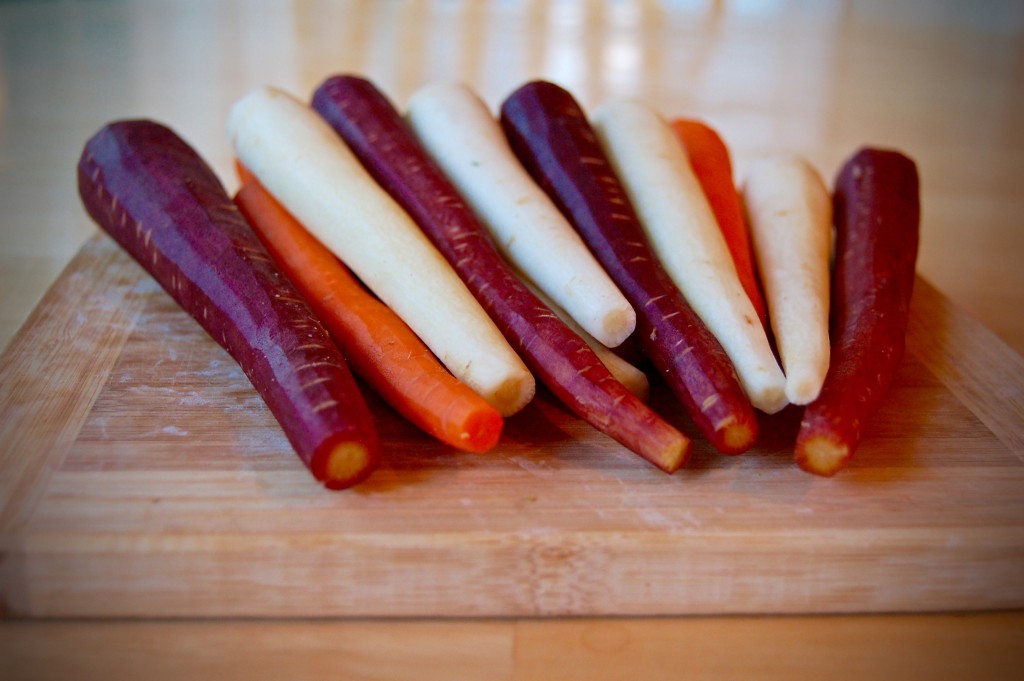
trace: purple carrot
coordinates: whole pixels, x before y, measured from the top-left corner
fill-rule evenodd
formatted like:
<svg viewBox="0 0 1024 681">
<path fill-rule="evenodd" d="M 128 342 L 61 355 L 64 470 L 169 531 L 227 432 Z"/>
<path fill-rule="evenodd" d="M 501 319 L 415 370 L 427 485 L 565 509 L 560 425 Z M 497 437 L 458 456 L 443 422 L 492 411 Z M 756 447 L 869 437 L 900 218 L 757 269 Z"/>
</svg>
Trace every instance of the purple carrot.
<svg viewBox="0 0 1024 681">
<path fill-rule="evenodd" d="M 533 81 L 519 88 L 501 106 L 501 124 L 513 149 L 528 171 L 553 199 L 636 310 L 638 332 L 645 351 L 707 440 L 722 453 L 736 454 L 747 450 L 757 440 L 757 417 L 724 350 L 683 297 L 660 264 L 623 189 L 580 106 L 568 91 L 547 81 Z"/>
<path fill-rule="evenodd" d="M 487 233 L 450 181 L 424 150 L 391 102 L 371 82 L 355 76 L 335 76 L 325 81 L 315 92 L 312 106 L 334 127 L 377 181 L 399 202 L 447 259 L 530 368 L 548 389 L 578 416 L 668 473 L 682 465 L 689 452 L 689 440 L 613 378 L 589 346 L 525 286 L 497 251 Z"/>
<path fill-rule="evenodd" d="M 77 168 L 80 199 L 93 220 L 121 245 L 238 363 L 274 415 L 300 458 L 329 489 L 353 486 L 371 473 L 379 456 L 379 445 L 371 414 L 343 357 L 308 305 L 274 263 L 211 169 L 188 144 L 164 125 L 146 120 L 115 121 L 98 131 L 85 146 Z"/>
<path fill-rule="evenodd" d="M 904 352 L 910 302 L 915 277 L 919 235 L 919 179 L 914 161 L 896 151 L 866 148 L 853 155 L 841 168 L 834 186 L 834 220 L 836 228 L 835 265 L 832 284 L 831 313 L 832 317 L 830 365 L 820 395 L 805 410 L 796 443 L 796 461 L 806 471 L 821 475 L 832 475 L 848 463 L 860 441 L 864 427 L 885 398 Z"/>
</svg>

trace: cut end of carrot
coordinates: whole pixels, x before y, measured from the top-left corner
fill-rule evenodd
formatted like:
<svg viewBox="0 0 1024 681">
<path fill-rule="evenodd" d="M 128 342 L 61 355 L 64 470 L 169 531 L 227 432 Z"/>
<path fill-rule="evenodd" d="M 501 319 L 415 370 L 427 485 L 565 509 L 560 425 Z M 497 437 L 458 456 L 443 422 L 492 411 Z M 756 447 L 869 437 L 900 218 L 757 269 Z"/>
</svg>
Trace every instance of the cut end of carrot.
<svg viewBox="0 0 1024 681">
<path fill-rule="evenodd" d="M 536 391 L 536 383 L 531 373 L 512 377 L 505 381 L 489 396 L 484 396 L 491 405 L 495 407 L 502 416 L 507 418 L 519 412 L 531 401 Z"/>
<path fill-rule="evenodd" d="M 747 451 L 755 444 L 758 436 L 757 428 L 753 424 L 741 422 L 731 419 L 724 423 L 720 423 L 716 429 L 717 437 L 714 444 L 719 452 L 729 455 L 737 455 Z"/>
<path fill-rule="evenodd" d="M 751 402 L 755 408 L 769 415 L 776 414 L 789 405 L 786 389 L 785 376 L 779 371 L 777 381 L 767 382 L 763 385 L 749 391 Z"/>
<path fill-rule="evenodd" d="M 659 468 L 667 473 L 673 473 L 683 466 L 689 458 L 691 450 L 692 441 L 688 438 L 680 434 L 679 438 L 669 446 L 655 456 L 651 457 L 651 461 Z"/>
<path fill-rule="evenodd" d="M 632 307 L 611 309 L 601 320 L 601 336 L 594 336 L 608 348 L 618 347 L 633 333 L 636 327 L 636 314 Z"/>
<path fill-rule="evenodd" d="M 336 445 L 326 453 L 323 466 L 325 486 L 331 489 L 342 489 L 353 485 L 368 476 L 372 468 L 372 459 L 370 451 L 364 444 L 357 442 L 343 442 Z"/>
<path fill-rule="evenodd" d="M 805 406 L 815 401 L 820 393 L 824 376 L 823 374 L 819 377 L 799 377 L 794 375 L 787 377 L 786 389 L 785 393 L 789 403 L 801 406 Z"/>
<path fill-rule="evenodd" d="M 470 419 L 466 422 L 457 442 L 450 443 L 464 451 L 475 453 L 484 453 L 494 448 L 500 440 L 504 424 L 504 420 L 495 409 L 477 410 Z"/>
<path fill-rule="evenodd" d="M 852 453 L 849 445 L 823 435 L 816 435 L 798 441 L 796 449 L 796 460 L 801 469 L 812 474 L 827 477 L 833 476 L 844 467 Z"/>
</svg>

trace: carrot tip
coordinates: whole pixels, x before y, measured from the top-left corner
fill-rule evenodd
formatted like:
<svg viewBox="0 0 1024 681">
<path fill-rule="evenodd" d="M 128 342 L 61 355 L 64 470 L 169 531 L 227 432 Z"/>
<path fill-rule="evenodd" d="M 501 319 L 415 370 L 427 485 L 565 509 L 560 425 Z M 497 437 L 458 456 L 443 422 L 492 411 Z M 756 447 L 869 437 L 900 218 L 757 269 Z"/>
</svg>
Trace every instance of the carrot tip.
<svg viewBox="0 0 1024 681">
<path fill-rule="evenodd" d="M 488 402 L 494 406 L 503 417 L 509 417 L 520 411 L 531 401 L 535 394 L 535 387 L 532 374 L 524 377 L 514 377 L 510 378 L 497 387 L 489 397 L 485 396 Z"/>
<path fill-rule="evenodd" d="M 494 448 L 500 440 L 504 424 L 504 420 L 496 410 L 482 410 L 476 414 L 465 424 L 464 429 L 460 434 L 460 442 L 455 444 L 459 448 L 474 453 L 484 453 Z"/>
<path fill-rule="evenodd" d="M 692 441 L 686 438 L 670 451 L 662 455 L 661 459 L 662 463 L 659 467 L 669 473 L 673 473 L 684 465 L 689 458 L 691 450 Z"/>
<path fill-rule="evenodd" d="M 852 454 L 850 446 L 823 435 L 817 435 L 798 441 L 796 449 L 796 460 L 801 469 L 813 474 L 826 477 L 832 476 L 842 469 Z"/>
<path fill-rule="evenodd" d="M 757 429 L 748 423 L 741 423 L 734 421 L 728 422 L 717 427 L 716 449 L 724 454 L 741 454 L 751 448 L 757 440 Z"/>
<path fill-rule="evenodd" d="M 342 442 L 337 445 L 326 454 L 324 465 L 324 477 L 326 485 L 331 488 L 346 486 L 351 482 L 362 478 L 368 470 L 370 462 L 370 453 L 366 446 L 357 442 Z"/>
</svg>

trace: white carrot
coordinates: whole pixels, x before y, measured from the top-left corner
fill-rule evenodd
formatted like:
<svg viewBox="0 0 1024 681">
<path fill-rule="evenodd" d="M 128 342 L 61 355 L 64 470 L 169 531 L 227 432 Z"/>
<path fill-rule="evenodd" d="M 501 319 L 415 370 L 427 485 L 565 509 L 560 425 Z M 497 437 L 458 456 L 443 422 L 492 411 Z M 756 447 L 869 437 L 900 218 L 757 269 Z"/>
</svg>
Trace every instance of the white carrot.
<svg viewBox="0 0 1024 681">
<path fill-rule="evenodd" d="M 805 405 L 813 401 L 820 392 L 829 364 L 829 266 L 831 231 L 831 201 L 828 190 L 819 174 L 803 159 L 787 156 L 762 160 L 753 165 L 745 180 L 742 191 L 749 220 L 757 265 L 769 308 L 769 316 L 786 376 L 786 394 L 791 403 Z"/>
<path fill-rule="evenodd" d="M 251 92 L 231 108 L 227 131 L 238 159 L 313 235 L 340 258 L 386 304 L 404 320 L 455 376 L 466 383 L 506 416 L 519 411 L 535 393 L 535 379 L 451 267 L 411 219 L 372 178 L 330 126 L 308 106 L 288 94 L 268 87 Z"/>
<path fill-rule="evenodd" d="M 500 252 L 592 336 L 608 347 L 617 347 L 634 331 L 636 323 L 635 311 L 548 196 L 536 184 L 519 162 L 504 136 L 499 123 L 476 93 L 465 85 L 441 83 L 428 86 L 415 93 L 408 103 L 407 119 L 421 143 L 457 188 L 491 234 Z"/>
<path fill-rule="evenodd" d="M 637 101 L 617 100 L 606 103 L 595 112 L 594 128 L 634 207 L 658 257 L 689 303 L 718 340 L 729 357 L 752 404 L 766 413 L 778 412 L 787 404 L 784 375 L 773 354 L 764 329 L 741 283 L 727 245 L 683 148 L 678 142 L 669 124 L 653 109 Z"/>
</svg>

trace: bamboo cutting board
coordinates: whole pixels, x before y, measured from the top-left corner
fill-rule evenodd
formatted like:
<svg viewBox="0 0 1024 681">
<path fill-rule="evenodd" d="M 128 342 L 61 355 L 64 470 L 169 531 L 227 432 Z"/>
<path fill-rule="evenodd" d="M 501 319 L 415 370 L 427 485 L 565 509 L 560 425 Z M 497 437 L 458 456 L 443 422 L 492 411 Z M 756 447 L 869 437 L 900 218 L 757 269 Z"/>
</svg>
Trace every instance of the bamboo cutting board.
<svg viewBox="0 0 1024 681">
<path fill-rule="evenodd" d="M 889 400 L 871 425 L 851 468 L 828 480 L 798 471 L 790 454 L 799 414 L 794 409 L 764 420 L 762 441 L 755 450 L 734 459 L 712 453 L 699 439 L 692 463 L 674 476 L 664 475 L 570 415 L 545 393 L 508 423 L 499 450 L 483 455 L 457 453 L 431 442 L 371 397 L 387 447 L 387 461 L 366 484 L 345 492 L 327 492 L 313 481 L 248 383 L 229 358 L 109 239 L 97 235 L 74 259 L 0 360 L 0 607 L 7 616 L 437 616 L 619 615 L 975 610 L 1024 607 L 1024 361 L 920 279 L 915 293 L 907 355 Z M 686 420 L 660 385 L 654 385 L 652 404 L 686 430 Z"/>
</svg>

